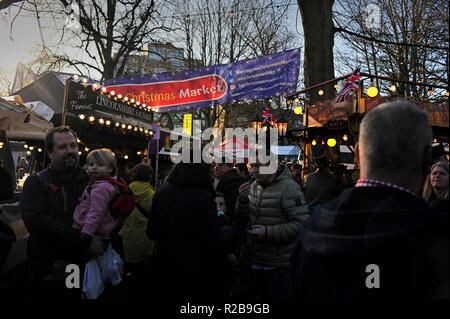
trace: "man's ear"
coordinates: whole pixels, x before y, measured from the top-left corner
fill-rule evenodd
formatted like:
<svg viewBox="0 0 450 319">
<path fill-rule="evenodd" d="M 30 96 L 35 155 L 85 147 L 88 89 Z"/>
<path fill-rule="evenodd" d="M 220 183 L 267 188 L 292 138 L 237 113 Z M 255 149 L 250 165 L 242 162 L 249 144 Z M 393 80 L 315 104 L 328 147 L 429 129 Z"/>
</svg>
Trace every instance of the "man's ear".
<svg viewBox="0 0 450 319">
<path fill-rule="evenodd" d="M 354 148 L 355 153 L 355 156 L 356 162 L 359 168 L 361 168 L 360 161 L 360 155 L 359 151 L 360 151 L 359 147 L 359 143 L 358 141 L 355 145 L 355 150 Z"/>
<path fill-rule="evenodd" d="M 427 145 L 424 149 L 423 154 L 423 163 L 422 172 L 426 175 L 428 175 L 430 173 L 430 169 L 432 165 L 432 147 L 431 145 Z"/>
</svg>

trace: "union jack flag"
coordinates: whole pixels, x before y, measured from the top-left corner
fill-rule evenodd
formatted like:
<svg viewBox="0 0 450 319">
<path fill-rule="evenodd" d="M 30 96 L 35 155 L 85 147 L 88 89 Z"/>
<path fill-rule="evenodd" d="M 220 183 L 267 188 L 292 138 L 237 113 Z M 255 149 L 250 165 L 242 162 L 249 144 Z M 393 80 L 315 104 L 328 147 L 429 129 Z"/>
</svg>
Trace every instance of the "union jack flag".
<svg viewBox="0 0 450 319">
<path fill-rule="evenodd" d="M 274 116 L 271 112 L 267 106 L 265 106 L 265 109 L 262 114 L 262 121 L 263 123 L 267 122 L 273 126 L 275 128 L 277 128 L 276 121 L 275 117 Z"/>
<path fill-rule="evenodd" d="M 347 80 L 338 95 L 334 103 L 338 103 L 343 102 L 351 91 L 355 91 L 359 89 L 360 68 L 359 66 L 354 72 Z"/>
</svg>

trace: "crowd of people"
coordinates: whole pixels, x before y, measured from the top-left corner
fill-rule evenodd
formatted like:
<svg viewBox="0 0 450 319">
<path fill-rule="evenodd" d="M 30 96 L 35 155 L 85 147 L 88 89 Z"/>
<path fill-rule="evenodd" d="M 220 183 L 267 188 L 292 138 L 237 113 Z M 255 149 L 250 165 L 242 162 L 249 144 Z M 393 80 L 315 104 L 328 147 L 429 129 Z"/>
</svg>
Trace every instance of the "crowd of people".
<svg viewBox="0 0 450 319">
<path fill-rule="evenodd" d="M 30 176 L 24 183 L 20 203 L 22 218 L 29 232 L 27 265 L 22 270 L 22 280 L 10 275 L 2 284 L 12 298 L 82 298 L 82 289 L 67 289 L 65 267 L 69 264 L 79 264 L 83 277 L 87 261 L 103 256 L 109 243 L 125 264 L 119 285 L 108 285 L 98 298 L 105 299 L 205 298 L 209 299 L 242 298 L 254 300 L 393 298 L 449 298 L 448 159 L 440 157 L 433 163 L 431 146 L 432 132 L 426 113 L 415 106 L 404 102 L 389 102 L 374 108 L 363 119 L 355 151 L 360 177 L 354 187 L 342 187 L 337 176 L 330 171 L 327 156 L 315 157 L 316 170 L 302 178 L 302 166 L 278 164 L 276 171 L 270 174 L 263 174 L 261 168 L 268 165 L 257 158 L 256 162 L 236 164 L 219 162 L 214 165 L 203 163 L 178 163 L 173 166 L 156 190 L 151 184 L 154 170 L 146 164 L 138 164 L 130 170 L 119 172 L 115 156 L 106 149 L 94 150 L 88 155 L 86 170 L 79 166 L 77 134 L 66 127 L 55 128 L 46 136 L 46 145 L 51 163 L 48 168 Z M 130 216 L 112 216 L 110 205 L 119 191 L 111 180 L 122 174 L 130 178 L 126 182 L 136 201 Z M 371 277 L 367 270 L 369 265 L 375 265 L 379 272 Z"/>
</svg>

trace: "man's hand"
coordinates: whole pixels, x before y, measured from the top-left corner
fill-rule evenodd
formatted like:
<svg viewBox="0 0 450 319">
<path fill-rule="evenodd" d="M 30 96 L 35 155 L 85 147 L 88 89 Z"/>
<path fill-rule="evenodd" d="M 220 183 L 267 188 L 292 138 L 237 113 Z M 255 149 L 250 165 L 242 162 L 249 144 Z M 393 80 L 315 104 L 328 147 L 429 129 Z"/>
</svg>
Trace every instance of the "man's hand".
<svg viewBox="0 0 450 319">
<path fill-rule="evenodd" d="M 92 257 L 98 257 L 103 255 L 105 251 L 105 246 L 103 241 L 101 237 L 97 236 L 94 236 L 92 239 L 91 243 L 88 250 L 88 254 Z"/>
<path fill-rule="evenodd" d="M 239 188 L 239 194 L 242 196 L 248 197 L 250 193 L 251 183 L 252 182 L 244 182 Z"/>
<path fill-rule="evenodd" d="M 250 234 L 260 236 L 264 236 L 266 231 L 265 226 L 261 225 L 253 225 L 248 231 Z"/>
</svg>

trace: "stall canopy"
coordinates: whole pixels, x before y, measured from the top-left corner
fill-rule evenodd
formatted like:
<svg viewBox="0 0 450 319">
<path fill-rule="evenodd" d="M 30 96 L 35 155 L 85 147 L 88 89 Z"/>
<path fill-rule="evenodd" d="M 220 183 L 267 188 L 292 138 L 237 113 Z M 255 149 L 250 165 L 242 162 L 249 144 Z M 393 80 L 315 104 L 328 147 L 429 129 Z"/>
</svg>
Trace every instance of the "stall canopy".
<svg viewBox="0 0 450 319">
<path fill-rule="evenodd" d="M 273 155 L 282 156 L 287 156 L 298 157 L 300 153 L 300 149 L 299 147 L 294 145 L 284 146 L 278 146 L 272 145 L 271 147 L 271 151 L 275 154 Z"/>
<path fill-rule="evenodd" d="M 61 124 L 62 108 L 64 101 L 64 94 L 65 80 L 73 75 L 73 74 L 57 72 L 46 72 L 39 77 L 36 81 L 25 87 L 13 93 L 13 95 L 19 95 L 23 100 L 25 102 L 41 101 L 51 108 L 54 112 L 51 122 L 52 122 L 57 126 Z"/>
<path fill-rule="evenodd" d="M 53 127 L 52 123 L 48 122 L 36 113 L 19 103 L 12 103 L 0 97 L 0 130 L 5 132 L 5 137 L 10 139 L 19 140 L 26 140 L 30 139 L 35 140 L 44 140 L 46 132 Z"/>
<path fill-rule="evenodd" d="M 209 148 L 209 152 L 219 158 L 223 157 L 236 159 L 239 158 L 248 159 L 249 155 L 249 149 L 255 150 L 259 147 L 250 144 L 246 141 L 241 140 L 234 138 L 220 144 L 220 146 Z"/>
</svg>

